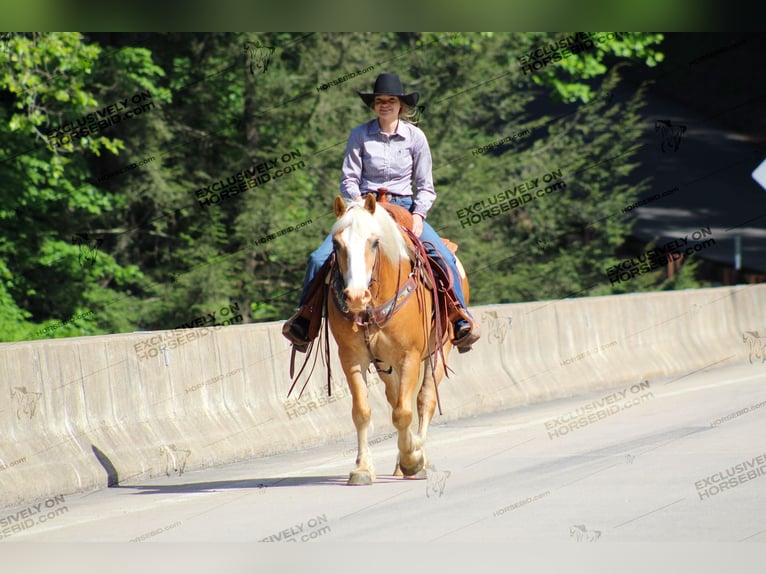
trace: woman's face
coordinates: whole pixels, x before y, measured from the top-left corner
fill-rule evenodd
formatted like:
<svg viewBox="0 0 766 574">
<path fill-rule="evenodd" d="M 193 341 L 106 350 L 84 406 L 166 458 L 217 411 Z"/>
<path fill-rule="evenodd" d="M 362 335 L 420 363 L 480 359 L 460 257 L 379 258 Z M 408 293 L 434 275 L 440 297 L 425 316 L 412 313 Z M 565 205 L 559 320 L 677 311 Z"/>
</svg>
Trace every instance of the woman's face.
<svg viewBox="0 0 766 574">
<path fill-rule="evenodd" d="M 382 120 L 392 120 L 398 118 L 401 107 L 401 104 L 397 96 L 383 95 L 374 97 L 374 110 L 378 118 Z"/>
</svg>

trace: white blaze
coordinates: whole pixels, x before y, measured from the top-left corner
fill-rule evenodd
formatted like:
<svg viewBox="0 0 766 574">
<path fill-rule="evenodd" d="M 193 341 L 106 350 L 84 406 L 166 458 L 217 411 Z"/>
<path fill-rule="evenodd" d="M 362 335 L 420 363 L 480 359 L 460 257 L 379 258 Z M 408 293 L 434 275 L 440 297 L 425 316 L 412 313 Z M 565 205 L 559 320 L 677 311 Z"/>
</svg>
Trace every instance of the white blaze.
<svg viewBox="0 0 766 574">
<path fill-rule="evenodd" d="M 342 232 L 341 236 L 346 247 L 347 255 L 347 275 L 345 278 L 347 288 L 351 291 L 363 291 L 368 288 L 369 276 L 366 267 L 366 260 L 365 256 L 366 248 L 366 237 L 351 233 L 351 228 L 349 227 Z"/>
</svg>

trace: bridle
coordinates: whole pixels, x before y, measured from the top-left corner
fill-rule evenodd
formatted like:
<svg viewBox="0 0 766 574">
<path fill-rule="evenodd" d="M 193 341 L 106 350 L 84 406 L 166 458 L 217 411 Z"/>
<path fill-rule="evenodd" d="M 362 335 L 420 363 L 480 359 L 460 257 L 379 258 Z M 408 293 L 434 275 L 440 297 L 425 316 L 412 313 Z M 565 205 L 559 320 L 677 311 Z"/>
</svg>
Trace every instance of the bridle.
<svg viewBox="0 0 766 574">
<path fill-rule="evenodd" d="M 354 330 L 360 327 L 364 329 L 366 342 L 369 350 L 369 331 L 370 325 L 381 329 L 388 323 L 399 308 L 408 300 L 410 295 L 416 290 L 417 284 L 415 277 L 417 269 L 415 265 L 402 286 L 401 279 L 401 258 L 398 265 L 397 282 L 394 296 L 382 303 L 374 307 L 369 306 L 362 312 L 351 312 L 348 307 L 344 290 L 346 286 L 341 272 L 336 249 L 335 254 L 335 262 L 331 271 L 331 292 L 333 301 L 343 317 L 354 323 Z M 380 249 L 376 244 L 375 248 L 375 257 L 367 287 L 372 294 L 372 286 L 377 285 L 376 294 L 372 296 L 374 301 L 379 298 L 381 289 L 380 274 Z"/>
</svg>

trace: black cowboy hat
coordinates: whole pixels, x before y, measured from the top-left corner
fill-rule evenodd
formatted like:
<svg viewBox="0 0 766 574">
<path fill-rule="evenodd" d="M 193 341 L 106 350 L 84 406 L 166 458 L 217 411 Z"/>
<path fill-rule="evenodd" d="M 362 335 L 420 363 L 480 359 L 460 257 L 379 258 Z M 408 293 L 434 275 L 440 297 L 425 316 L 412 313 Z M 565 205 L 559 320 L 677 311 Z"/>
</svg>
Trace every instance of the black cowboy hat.
<svg viewBox="0 0 766 574">
<path fill-rule="evenodd" d="M 377 76 L 372 93 L 367 93 L 359 92 L 359 95 L 368 107 L 372 105 L 376 95 L 391 95 L 399 97 L 406 104 L 411 107 L 415 107 L 419 98 L 419 93 L 415 92 L 408 94 L 404 94 L 403 86 L 397 74 L 387 73 L 382 73 Z"/>
</svg>

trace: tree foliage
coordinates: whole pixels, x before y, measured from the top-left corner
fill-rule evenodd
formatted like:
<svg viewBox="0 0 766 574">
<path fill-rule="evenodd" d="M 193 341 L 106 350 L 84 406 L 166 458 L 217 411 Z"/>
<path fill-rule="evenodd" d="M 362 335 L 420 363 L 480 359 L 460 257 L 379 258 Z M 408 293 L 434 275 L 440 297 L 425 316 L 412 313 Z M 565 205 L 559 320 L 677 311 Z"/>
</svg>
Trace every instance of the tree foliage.
<svg viewBox="0 0 766 574">
<path fill-rule="evenodd" d="M 0 268 L 0 335 L 5 341 L 171 328 L 235 302 L 245 311 L 246 322 L 286 318 L 296 301 L 308 256 L 329 230 L 345 143 L 350 129 L 372 117 L 356 93 L 369 90 L 378 72 L 396 71 L 407 88 L 421 93 L 420 125 L 430 141 L 438 199 L 428 218 L 436 229 L 460 244 L 459 254 L 472 280 L 472 304 L 608 294 L 626 288 L 609 286 L 604 271 L 629 233 L 631 222 L 615 215 L 635 199 L 644 184 L 629 186 L 627 177 L 637 167 L 631 155 L 641 128 L 642 90 L 623 100 L 614 97 L 622 65 L 650 66 L 661 60 L 660 34 L 630 35 L 578 54 L 533 73 L 523 72 L 518 56 L 566 34 L 430 33 L 92 33 L 11 34 L 4 47 L 0 83 Z M 461 225 L 460 211 L 476 202 L 558 170 L 565 187 L 513 209 L 470 225 Z M 93 114 L 99 118 L 148 92 L 151 109 L 62 144 L 51 140 L 50 131 Z M 202 208 L 197 191 L 260 165 L 272 180 Z M 632 284 L 631 289 L 667 288 L 656 273 Z M 274 172 L 289 165 L 298 166 L 278 178 Z"/>
</svg>

